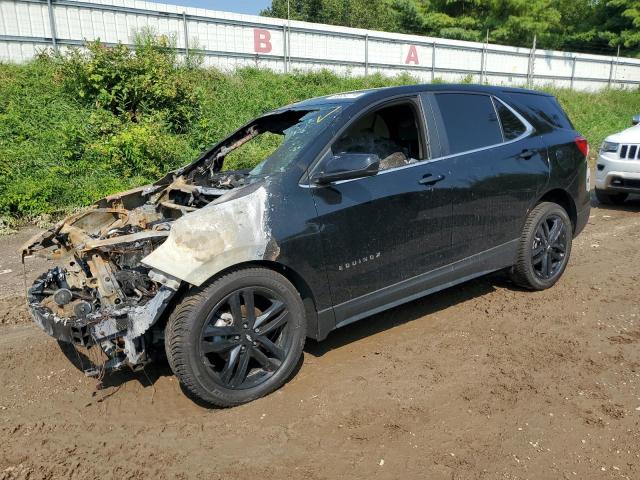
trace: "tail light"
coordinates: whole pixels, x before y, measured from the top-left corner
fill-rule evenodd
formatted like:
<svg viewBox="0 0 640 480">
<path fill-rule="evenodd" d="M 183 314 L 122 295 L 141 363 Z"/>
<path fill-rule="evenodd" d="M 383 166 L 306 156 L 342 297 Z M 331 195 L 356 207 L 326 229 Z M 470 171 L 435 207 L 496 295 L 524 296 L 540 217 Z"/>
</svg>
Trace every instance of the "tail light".
<svg viewBox="0 0 640 480">
<path fill-rule="evenodd" d="M 585 157 L 588 157 L 589 153 L 589 147 L 588 142 L 586 138 L 582 136 L 577 136 L 575 139 L 575 143 L 578 148 Z"/>
</svg>

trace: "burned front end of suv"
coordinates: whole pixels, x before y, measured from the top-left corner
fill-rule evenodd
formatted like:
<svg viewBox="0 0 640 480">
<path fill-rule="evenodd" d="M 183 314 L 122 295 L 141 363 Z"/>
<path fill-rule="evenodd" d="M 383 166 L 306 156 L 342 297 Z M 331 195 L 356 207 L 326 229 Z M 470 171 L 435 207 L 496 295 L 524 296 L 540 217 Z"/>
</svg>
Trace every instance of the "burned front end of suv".
<svg viewBox="0 0 640 480">
<path fill-rule="evenodd" d="M 152 269 L 142 261 L 167 240 L 174 222 L 188 213 L 208 204 L 242 183 L 243 173 L 224 173 L 208 179 L 215 187 L 202 187 L 192 184 L 182 176 L 177 176 L 168 186 L 156 185 L 105 198 L 90 209 L 66 219 L 51 229 L 31 239 L 22 249 L 23 258 L 36 254 L 55 260 L 58 265 L 39 276 L 28 289 L 27 298 L 35 322 L 46 332 L 59 340 L 88 348 L 98 346 L 109 358 L 104 366 L 108 369 L 118 369 L 127 366 L 137 369 L 148 363 L 150 349 L 161 346 L 163 331 L 152 328 L 162 316 L 183 282 L 176 278 Z"/>
<path fill-rule="evenodd" d="M 139 369 L 149 362 L 154 352 L 163 350 L 163 323 L 180 291 L 194 285 L 198 286 L 221 270 L 239 261 L 256 260 L 276 257 L 278 250 L 270 238 L 266 186 L 268 179 L 253 175 L 247 170 L 222 172 L 225 155 L 264 132 L 280 132 L 303 114 L 286 112 L 263 116 L 243 127 L 191 164 L 175 171 L 153 184 L 104 198 L 88 209 L 65 219 L 50 229 L 29 240 L 21 249 L 22 260 L 35 255 L 55 260 L 56 266 L 38 277 L 27 290 L 27 301 L 35 322 L 47 333 L 60 341 L 91 349 L 96 347 L 105 354 L 99 370 L 92 365 L 88 374 L 128 367 Z"/>
</svg>

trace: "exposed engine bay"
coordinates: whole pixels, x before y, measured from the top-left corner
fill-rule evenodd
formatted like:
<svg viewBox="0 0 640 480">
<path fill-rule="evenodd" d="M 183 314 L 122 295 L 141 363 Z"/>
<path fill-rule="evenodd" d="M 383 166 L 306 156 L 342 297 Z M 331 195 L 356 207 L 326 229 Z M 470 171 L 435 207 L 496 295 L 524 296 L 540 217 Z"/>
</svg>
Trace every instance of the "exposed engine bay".
<svg viewBox="0 0 640 480">
<path fill-rule="evenodd" d="M 221 171 L 225 155 L 265 131 L 279 131 L 278 122 L 263 126 L 257 121 L 237 131 L 190 165 L 173 172 L 154 184 L 106 197 L 87 210 L 69 217 L 43 233 L 29 240 L 22 248 L 22 259 L 37 255 L 56 260 L 59 265 L 38 277 L 27 292 L 28 302 L 35 320 L 46 332 L 62 341 L 88 348 L 98 346 L 110 359 L 101 367 L 115 371 L 125 365 L 137 369 L 149 362 L 149 347 L 162 341 L 162 331 L 151 330 L 183 283 L 176 278 L 155 272 L 140 261 L 164 243 L 169 235 L 174 221 L 208 205 L 224 195 L 249 183 L 247 171 Z M 99 372 L 94 367 L 87 374 L 98 376 Z"/>
</svg>

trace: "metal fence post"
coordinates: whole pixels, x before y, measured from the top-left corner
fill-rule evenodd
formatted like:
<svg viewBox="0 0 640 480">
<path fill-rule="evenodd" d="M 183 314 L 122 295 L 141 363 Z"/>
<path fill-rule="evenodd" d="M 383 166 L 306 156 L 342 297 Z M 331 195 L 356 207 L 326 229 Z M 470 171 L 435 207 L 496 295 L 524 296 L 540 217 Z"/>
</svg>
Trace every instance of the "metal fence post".
<svg viewBox="0 0 640 480">
<path fill-rule="evenodd" d="M 290 17 L 288 18 L 287 29 L 287 61 L 288 65 L 287 67 L 289 72 L 291 69 L 291 24 Z"/>
<path fill-rule="evenodd" d="M 186 12 L 184 11 L 183 10 L 182 16 L 183 24 L 184 36 L 185 54 L 189 55 L 188 54 L 189 46 L 188 32 L 188 28 L 186 16 Z"/>
<path fill-rule="evenodd" d="M 435 39 L 432 43 L 432 49 L 431 70 L 431 82 L 433 83 L 435 79 L 435 71 L 436 51 L 436 43 Z"/>
<path fill-rule="evenodd" d="M 481 84 L 485 82 L 486 60 L 488 39 L 489 31 L 487 30 L 486 38 L 482 48 L 481 57 L 480 84 L 481 82 Z"/>
<path fill-rule="evenodd" d="M 528 87 L 530 88 L 533 86 L 534 78 L 536 50 L 537 36 L 538 35 L 534 35 L 533 44 L 530 53 L 528 71 Z"/>
<path fill-rule="evenodd" d="M 288 54 L 287 41 L 287 28 L 286 24 L 283 24 L 283 51 L 284 73 L 288 73 L 287 54 Z"/>
<path fill-rule="evenodd" d="M 613 57 L 611 57 L 611 61 L 609 64 L 609 80 L 607 83 L 607 88 L 611 88 L 611 83 L 613 80 L 613 61 L 614 63 Z M 616 56 L 615 62 L 618 63 L 618 59 L 620 58 L 620 45 L 618 45 L 618 52 Z"/>
<path fill-rule="evenodd" d="M 52 43 L 54 50 L 58 50 L 56 29 L 53 9 L 52 0 L 47 0 L 48 13 L 49 17 L 50 25 L 50 30 Z"/>
<path fill-rule="evenodd" d="M 369 34 L 367 33 L 364 38 L 365 42 L 365 76 L 368 76 L 369 72 Z"/>
<path fill-rule="evenodd" d="M 573 56 L 572 68 L 570 84 L 570 88 L 573 89 L 574 87 L 575 71 L 576 69 L 577 57 Z"/>
<path fill-rule="evenodd" d="M 608 88 L 610 88 L 612 84 L 613 81 L 615 81 L 614 68 L 614 59 L 612 58 L 610 66 L 610 71 L 608 83 Z M 620 49 L 620 45 L 618 45 L 616 57 L 615 59 L 616 71 L 615 73 L 617 73 L 617 64 L 619 63 Z"/>
<path fill-rule="evenodd" d="M 613 64 L 614 62 L 613 57 L 610 62 L 610 69 L 608 81 L 607 85 L 607 89 L 611 87 L 613 72 Z"/>
</svg>

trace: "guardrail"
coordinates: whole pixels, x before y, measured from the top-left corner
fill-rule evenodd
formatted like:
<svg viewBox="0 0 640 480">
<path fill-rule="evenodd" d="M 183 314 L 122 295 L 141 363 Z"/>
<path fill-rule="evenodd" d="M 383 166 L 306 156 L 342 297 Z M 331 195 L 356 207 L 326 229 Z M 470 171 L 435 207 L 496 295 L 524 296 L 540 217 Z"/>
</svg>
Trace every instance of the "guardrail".
<svg viewBox="0 0 640 480">
<path fill-rule="evenodd" d="M 437 78 L 454 81 L 470 75 L 480 82 L 535 86 L 545 84 L 581 89 L 597 89 L 615 86 L 626 88 L 640 85 L 640 60 L 535 49 L 535 42 L 531 49 L 380 32 L 254 16 L 241 15 L 132 0 L 0 0 L 0 60 L 21 62 L 33 57 L 39 48 L 82 47 L 87 40 L 101 39 L 107 45 L 121 43 L 129 45 L 132 30 L 151 25 L 160 33 L 175 35 L 178 50 L 183 53 L 192 48 L 204 54 L 209 64 L 225 69 L 251 64 L 285 72 L 295 69 L 303 70 L 325 68 L 343 73 L 367 75 L 374 72 L 389 74 L 407 71 L 425 81 L 432 81 Z"/>
</svg>

